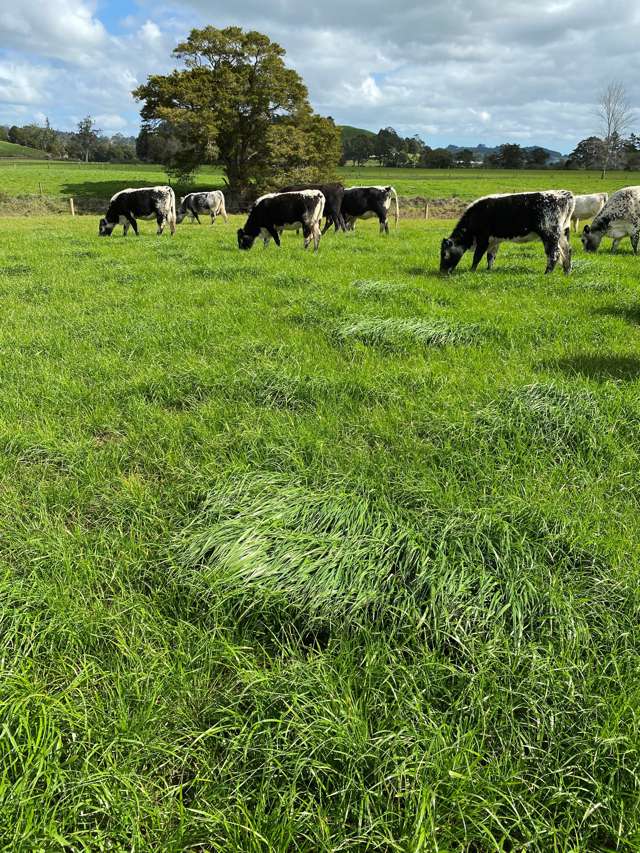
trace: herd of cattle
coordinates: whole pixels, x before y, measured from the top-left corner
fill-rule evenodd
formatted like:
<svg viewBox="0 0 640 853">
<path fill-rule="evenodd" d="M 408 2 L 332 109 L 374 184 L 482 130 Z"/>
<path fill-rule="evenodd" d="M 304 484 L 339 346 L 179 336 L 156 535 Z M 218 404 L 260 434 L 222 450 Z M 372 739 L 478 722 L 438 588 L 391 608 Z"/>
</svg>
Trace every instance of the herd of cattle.
<svg viewBox="0 0 640 853">
<path fill-rule="evenodd" d="M 640 240 L 640 185 L 619 189 L 610 198 L 604 193 L 576 196 L 566 189 L 491 195 L 473 201 L 466 209 L 449 237 L 442 240 L 440 256 L 440 272 L 452 272 L 467 250 L 474 249 L 472 270 L 476 269 L 486 252 L 488 268 L 492 268 L 500 243 L 506 241 L 520 243 L 541 240 L 547 259 L 546 272 L 552 272 L 560 260 L 565 274 L 571 271 L 570 225 L 577 231 L 580 220 L 593 218 L 592 224 L 583 226 L 581 241 L 586 252 L 596 252 L 604 236 L 612 238 L 612 252 L 616 250 L 621 239 L 628 236 L 635 254 Z M 278 247 L 283 230 L 302 230 L 305 249 L 313 242 L 317 251 L 322 235 L 333 225 L 336 231 L 354 230 L 357 219 L 378 218 L 381 233 L 389 233 L 388 219 L 391 203 L 395 200 L 395 225 L 399 218 L 398 197 L 392 186 L 365 186 L 346 188 L 340 183 L 292 186 L 259 197 L 250 208 L 244 227 L 237 230 L 238 247 L 245 250 L 250 249 L 257 238 L 261 238 L 266 248 L 272 238 Z M 199 214 L 210 214 L 212 225 L 219 214 L 228 222 L 223 193 L 219 191 L 191 193 L 181 199 L 177 209 L 174 191 L 168 185 L 123 190 L 112 197 L 105 217 L 100 220 L 99 235 L 110 236 L 117 224 L 122 224 L 125 236 L 131 226 L 138 235 L 137 219 L 156 219 L 160 235 L 168 224 L 172 235 L 186 216 L 200 223 Z"/>
</svg>

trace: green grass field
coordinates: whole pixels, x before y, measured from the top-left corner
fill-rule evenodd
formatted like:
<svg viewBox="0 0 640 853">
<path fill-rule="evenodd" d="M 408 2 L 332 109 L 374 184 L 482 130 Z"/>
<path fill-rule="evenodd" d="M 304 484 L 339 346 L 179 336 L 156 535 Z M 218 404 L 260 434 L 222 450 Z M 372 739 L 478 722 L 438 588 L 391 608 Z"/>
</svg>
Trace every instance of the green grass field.
<svg viewBox="0 0 640 853">
<path fill-rule="evenodd" d="M 449 170 L 358 168 L 338 168 L 338 177 L 347 185 L 370 184 L 394 184 L 399 195 L 411 197 L 420 196 L 433 199 L 455 197 L 468 201 L 488 193 L 532 190 L 550 188 L 565 188 L 578 193 L 605 191 L 612 192 L 621 187 L 640 183 L 640 172 L 610 172 L 605 180 L 601 180 L 599 173 L 560 170 L 528 171 L 482 170 Z M 62 162 L 13 162 L 0 165 L 3 194 L 9 198 L 41 193 L 51 196 L 72 197 L 79 201 L 81 211 L 83 199 L 108 199 L 117 191 L 128 186 L 142 186 L 167 182 L 167 176 L 159 166 L 66 163 Z M 198 172 L 194 186 L 178 188 L 184 190 L 224 187 L 223 175 L 219 169 L 205 168 Z"/>
<path fill-rule="evenodd" d="M 35 160 L 41 160 L 46 157 L 45 152 L 32 148 L 0 140 L 0 158 L 25 158 Z"/>
<path fill-rule="evenodd" d="M 494 270 L 438 276 L 438 243 L 450 224 L 413 220 L 385 239 L 370 222 L 351 235 L 327 235 L 316 257 L 287 233 L 281 249 L 237 251 L 235 216 L 228 226 L 179 226 L 176 237 L 155 238 L 153 224 L 141 223 L 142 237 L 98 239 L 96 217 L 54 217 L 0 221 L 1 545 L 0 842 L 3 850 L 402 851 L 636 851 L 640 846 L 638 751 L 640 747 L 639 488 L 640 354 L 639 263 L 626 244 L 619 256 L 585 256 L 574 237 L 575 271 L 545 277 L 543 250 L 537 245 L 502 247 Z"/>
</svg>

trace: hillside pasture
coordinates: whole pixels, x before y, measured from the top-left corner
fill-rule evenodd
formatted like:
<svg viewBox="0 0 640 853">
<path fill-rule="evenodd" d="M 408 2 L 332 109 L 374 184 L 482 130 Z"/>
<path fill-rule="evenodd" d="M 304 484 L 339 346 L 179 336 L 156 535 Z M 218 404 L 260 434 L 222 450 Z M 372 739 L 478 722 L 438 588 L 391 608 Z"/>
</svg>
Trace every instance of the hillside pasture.
<svg viewBox="0 0 640 853">
<path fill-rule="evenodd" d="M 213 226 L 180 225 L 175 237 L 156 238 L 153 223 L 141 223 L 141 237 L 98 239 L 96 218 L 3 219 L 0 246 L 0 431 L 1 573 L 0 827 L 3 849 L 322 851 L 637 850 L 640 843 L 638 752 L 640 745 L 640 484 L 640 353 L 639 264 L 626 243 L 618 256 L 583 254 L 574 237 L 575 272 L 545 276 L 541 246 L 503 246 L 493 272 L 469 273 L 470 258 L 449 278 L 437 274 L 439 242 L 452 223 L 412 221 L 382 239 L 369 221 L 352 234 L 326 235 L 317 255 L 301 250 L 301 237 L 285 233 L 282 248 L 239 253 L 234 235 L 242 217 Z"/>
<path fill-rule="evenodd" d="M 37 160 L 41 160 L 46 159 L 46 155 L 44 151 L 20 145 L 6 141 L 0 139 L 0 160 L 6 158 L 15 158 Z"/>
</svg>

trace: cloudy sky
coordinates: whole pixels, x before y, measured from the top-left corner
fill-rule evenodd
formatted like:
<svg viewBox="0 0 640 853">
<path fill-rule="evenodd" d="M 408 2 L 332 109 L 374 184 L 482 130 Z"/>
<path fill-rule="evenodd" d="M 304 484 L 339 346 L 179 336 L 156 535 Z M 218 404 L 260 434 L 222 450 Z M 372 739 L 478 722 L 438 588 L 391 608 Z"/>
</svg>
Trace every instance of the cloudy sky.
<svg viewBox="0 0 640 853">
<path fill-rule="evenodd" d="M 417 133 L 431 145 L 514 142 L 543 145 L 566 152 L 595 130 L 594 105 L 599 91 L 613 78 L 625 82 L 633 105 L 640 107 L 640 49 L 640 4 L 635 0 L 505 0 L 428 0 L 422 3 L 397 0 L 374 3 L 369 0 L 324 0 L 306 5 L 290 0 L 103 0 L 22 0 L 15 4 L 5 0 L 0 11 L 0 124 L 42 122 L 47 115 L 55 128 L 70 129 L 86 114 L 94 115 L 103 131 L 136 134 L 139 124 L 138 107 L 129 92 L 149 74 L 171 69 L 171 48 L 195 26 L 236 24 L 265 32 L 285 47 L 288 61 L 306 80 L 315 109 L 343 123 L 374 129 L 391 125 L 404 135 Z"/>
</svg>

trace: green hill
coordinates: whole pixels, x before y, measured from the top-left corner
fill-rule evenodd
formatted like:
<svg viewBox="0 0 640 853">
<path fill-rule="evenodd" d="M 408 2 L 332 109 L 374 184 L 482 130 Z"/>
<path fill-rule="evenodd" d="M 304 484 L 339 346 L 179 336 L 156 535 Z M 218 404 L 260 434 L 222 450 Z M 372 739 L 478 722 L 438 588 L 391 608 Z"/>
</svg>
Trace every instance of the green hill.
<svg viewBox="0 0 640 853">
<path fill-rule="evenodd" d="M 376 136 L 376 133 L 366 129 L 343 125 L 344 126 L 340 126 L 342 137 L 343 143 L 355 136 L 363 134 L 367 136 L 374 137 Z"/>
<path fill-rule="evenodd" d="M 43 151 L 19 145 L 5 141 L 0 141 L 0 158 L 11 158 L 42 159 L 46 159 L 48 155 Z"/>
</svg>

